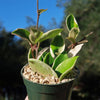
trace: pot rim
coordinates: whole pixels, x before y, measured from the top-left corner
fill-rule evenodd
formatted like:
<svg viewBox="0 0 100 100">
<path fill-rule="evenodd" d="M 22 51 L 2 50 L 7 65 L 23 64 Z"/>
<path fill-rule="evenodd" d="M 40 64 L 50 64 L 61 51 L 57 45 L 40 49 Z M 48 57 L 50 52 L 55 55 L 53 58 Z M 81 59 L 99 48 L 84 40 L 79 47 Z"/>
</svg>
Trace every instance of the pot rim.
<svg viewBox="0 0 100 100">
<path fill-rule="evenodd" d="M 76 76 L 76 77 L 71 80 L 68 81 L 55 84 L 43 84 L 34 82 L 29 80 L 23 76 L 23 72 L 24 68 L 25 67 L 29 64 L 27 64 L 21 68 L 21 76 L 26 80 L 31 83 L 36 84 L 43 86 L 56 86 L 64 84 L 66 84 L 73 81 L 78 77 L 79 73 L 79 71 Z M 78 68 L 77 69 L 78 71 Z"/>
</svg>

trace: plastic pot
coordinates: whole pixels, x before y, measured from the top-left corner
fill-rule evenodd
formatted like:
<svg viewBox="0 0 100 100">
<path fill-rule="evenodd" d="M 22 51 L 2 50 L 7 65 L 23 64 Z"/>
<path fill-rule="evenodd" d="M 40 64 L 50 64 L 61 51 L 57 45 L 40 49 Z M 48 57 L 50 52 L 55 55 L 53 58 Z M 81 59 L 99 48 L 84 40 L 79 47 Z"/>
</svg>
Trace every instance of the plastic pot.
<svg viewBox="0 0 100 100">
<path fill-rule="evenodd" d="M 33 81 L 28 80 L 25 78 L 24 77 L 22 73 L 23 73 L 24 66 L 21 71 L 21 76 L 22 74 L 23 81 L 26 87 L 27 92 L 29 100 L 70 100 L 71 95 L 71 91 L 74 80 L 68 82 L 57 84 L 53 85 L 55 84 L 51 85 L 47 85 L 35 83 L 31 82 Z"/>
</svg>

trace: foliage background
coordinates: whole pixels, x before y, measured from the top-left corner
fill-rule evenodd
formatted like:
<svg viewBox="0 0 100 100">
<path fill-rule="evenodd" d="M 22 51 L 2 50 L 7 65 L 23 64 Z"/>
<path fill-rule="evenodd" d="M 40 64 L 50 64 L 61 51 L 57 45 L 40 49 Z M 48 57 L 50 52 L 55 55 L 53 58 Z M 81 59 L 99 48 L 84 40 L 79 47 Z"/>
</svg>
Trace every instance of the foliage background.
<svg viewBox="0 0 100 100">
<path fill-rule="evenodd" d="M 100 5 L 100 1 L 98 0 L 57 0 L 57 6 L 60 7 L 64 7 L 64 17 L 62 22 L 61 23 L 60 27 L 63 28 L 64 28 L 63 35 L 63 36 L 67 36 L 68 31 L 67 30 L 65 24 L 65 19 L 68 14 L 73 13 L 76 18 L 80 27 L 80 29 L 81 31 L 77 41 L 79 40 L 85 35 L 91 32 L 94 34 L 87 38 L 89 42 L 85 44 L 83 48 L 79 54 L 80 56 L 79 60 L 77 64 L 80 70 L 80 75 L 76 82 L 74 86 L 72 97 L 72 100 L 99 100 L 100 98 L 100 91 L 99 93 L 100 87 L 100 60 L 99 62 L 100 56 L 100 43 L 99 45 L 100 39 Z M 20 39 L 15 36 L 11 35 L 11 32 L 8 32 L 2 24 L 2 22 L 0 22 L 0 68 L 0 100 L 4 100 L 4 98 L 7 92 L 7 94 L 9 98 L 9 100 L 24 100 L 24 98 L 26 94 L 25 88 L 23 85 L 23 83 L 20 75 L 20 71 L 21 67 L 25 65 L 27 62 L 27 57 L 28 47 L 29 49 L 28 43 L 23 40 Z M 45 27 L 41 25 L 40 28 L 41 29 L 44 31 L 49 30 L 47 29 L 55 28 L 57 26 L 57 24 L 54 19 L 52 20 L 50 28 L 46 29 Z M 50 42 L 49 40 L 41 44 L 41 47 L 43 47 L 47 46 Z M 29 29 L 30 26 L 26 28 Z M 21 91 L 20 93 L 18 92 Z"/>
<path fill-rule="evenodd" d="M 58 6 L 61 7 L 63 5 L 65 8 L 65 12 L 64 10 L 65 15 L 64 20 L 66 16 L 71 13 L 74 14 L 79 24 L 81 32 L 80 31 L 80 36 L 78 38 L 79 40 L 85 35 L 88 33 L 93 32 L 93 35 L 88 38 L 88 40 L 89 42 L 85 44 L 85 45 L 79 54 L 80 56 L 79 62 L 78 65 L 80 69 L 80 76 L 78 85 L 80 89 L 78 90 L 81 90 L 77 92 L 78 94 L 76 95 L 80 97 L 77 97 L 77 100 L 79 99 L 82 100 L 98 100 L 100 97 L 100 93 L 98 92 L 100 88 L 100 79 L 99 81 L 100 75 L 100 65 L 99 61 L 100 57 L 100 44 L 99 46 L 100 38 L 100 19 L 100 9 L 99 4 L 100 6 L 100 1 L 98 0 L 72 0 L 69 2 L 64 1 L 66 0 L 58 0 Z M 63 20 L 62 24 L 62 28 L 63 26 L 65 30 L 64 33 L 68 32 L 67 31 L 65 27 L 65 23 Z M 74 100 L 74 98 L 72 99 Z"/>
</svg>

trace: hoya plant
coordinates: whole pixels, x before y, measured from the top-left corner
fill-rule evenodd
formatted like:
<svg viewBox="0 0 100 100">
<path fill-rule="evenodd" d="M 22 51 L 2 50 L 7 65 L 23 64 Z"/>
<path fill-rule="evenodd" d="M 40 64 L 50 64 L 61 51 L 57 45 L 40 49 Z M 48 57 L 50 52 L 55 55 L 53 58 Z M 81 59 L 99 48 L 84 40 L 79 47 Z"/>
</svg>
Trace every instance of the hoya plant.
<svg viewBox="0 0 100 100">
<path fill-rule="evenodd" d="M 78 42 L 77 42 L 76 38 L 78 37 L 80 30 L 77 22 L 75 18 L 72 14 L 71 14 L 67 16 L 66 21 L 66 26 L 68 30 L 68 37 L 65 38 L 70 41 L 71 44 L 68 47 L 69 50 L 66 50 L 65 45 L 65 40 L 63 38 L 61 32 L 62 34 L 63 29 L 56 29 L 50 30 L 45 33 L 42 33 L 44 32 L 38 30 L 38 28 L 30 28 L 30 31 L 29 31 L 25 29 L 18 29 L 12 32 L 12 34 L 17 35 L 26 40 L 27 40 L 30 46 L 30 48 L 28 54 L 28 63 L 32 70 L 32 71 L 36 72 L 41 75 L 45 77 L 51 76 L 51 77 L 53 76 L 60 79 L 60 81 L 67 77 L 68 73 L 73 74 L 73 73 L 78 56 L 75 55 L 80 51 L 80 50 L 85 42 L 87 42 L 86 37 L 88 36 L 85 36 L 85 38 Z M 46 40 L 48 39 L 52 39 L 51 43 L 49 47 L 46 47 L 40 50 L 39 51 L 40 43 Z M 39 14 L 47 10 L 42 9 L 40 11 L 39 9 Z"/>
</svg>

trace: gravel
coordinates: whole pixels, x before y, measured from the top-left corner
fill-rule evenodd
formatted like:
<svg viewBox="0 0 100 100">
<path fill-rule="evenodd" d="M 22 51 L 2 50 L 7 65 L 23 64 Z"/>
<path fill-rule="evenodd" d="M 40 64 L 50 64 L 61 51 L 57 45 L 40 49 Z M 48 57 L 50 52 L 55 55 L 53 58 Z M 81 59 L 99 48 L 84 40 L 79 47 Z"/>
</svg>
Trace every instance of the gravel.
<svg viewBox="0 0 100 100">
<path fill-rule="evenodd" d="M 54 76 L 52 77 L 46 77 L 42 76 L 36 72 L 33 72 L 31 69 L 31 67 L 27 66 L 25 67 L 24 68 L 23 76 L 27 79 L 35 83 L 44 84 L 57 84 L 61 83 L 72 80 L 73 79 L 65 79 L 61 81 L 60 82 L 59 78 L 55 78 Z"/>
</svg>

